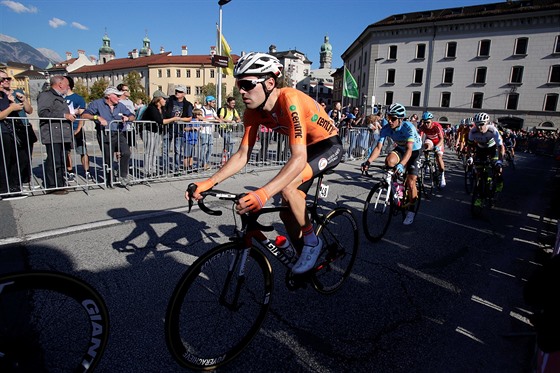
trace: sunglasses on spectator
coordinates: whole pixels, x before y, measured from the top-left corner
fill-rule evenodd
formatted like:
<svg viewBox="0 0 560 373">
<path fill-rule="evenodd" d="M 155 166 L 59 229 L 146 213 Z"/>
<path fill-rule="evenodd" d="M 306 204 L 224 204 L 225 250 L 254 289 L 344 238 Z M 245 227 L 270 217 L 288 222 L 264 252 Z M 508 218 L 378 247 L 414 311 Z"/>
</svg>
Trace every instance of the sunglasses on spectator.
<svg viewBox="0 0 560 373">
<path fill-rule="evenodd" d="M 247 92 L 250 91 L 255 88 L 258 83 L 264 82 L 267 78 L 259 78 L 261 79 L 251 80 L 237 80 L 236 84 L 239 90 L 243 90 Z"/>
<path fill-rule="evenodd" d="M 13 79 L 10 77 L 2 77 L 4 78 L 0 78 L 0 79 L 2 82 L 5 81 L 10 81 Z"/>
</svg>

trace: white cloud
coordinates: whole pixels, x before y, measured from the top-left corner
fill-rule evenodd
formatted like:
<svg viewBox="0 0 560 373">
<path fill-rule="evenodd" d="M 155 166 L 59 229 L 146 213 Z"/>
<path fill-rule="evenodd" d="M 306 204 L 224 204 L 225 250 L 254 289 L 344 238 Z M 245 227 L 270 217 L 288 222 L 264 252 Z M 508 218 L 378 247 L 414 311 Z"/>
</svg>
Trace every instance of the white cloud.
<svg viewBox="0 0 560 373">
<path fill-rule="evenodd" d="M 72 22 L 72 27 L 82 30 L 88 30 L 88 27 L 85 26 L 77 22 Z"/>
<path fill-rule="evenodd" d="M 58 18 L 54 18 L 50 20 L 49 21 L 49 25 L 53 28 L 57 28 L 63 26 L 64 26 L 68 23 L 67 22 Z"/>
<path fill-rule="evenodd" d="M 1 0 L 1 4 L 7 7 L 13 11 L 17 13 L 37 13 L 38 9 L 36 7 L 32 6 L 26 6 L 23 4 L 18 2 L 6 0 L 2 1 Z"/>
</svg>

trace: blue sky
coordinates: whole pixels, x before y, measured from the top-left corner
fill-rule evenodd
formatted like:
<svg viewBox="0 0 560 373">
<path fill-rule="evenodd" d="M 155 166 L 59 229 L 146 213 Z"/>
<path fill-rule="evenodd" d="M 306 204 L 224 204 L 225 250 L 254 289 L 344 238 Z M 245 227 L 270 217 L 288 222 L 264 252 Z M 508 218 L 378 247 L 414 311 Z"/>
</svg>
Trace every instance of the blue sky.
<svg viewBox="0 0 560 373">
<path fill-rule="evenodd" d="M 29 44 L 36 48 L 51 48 L 63 58 L 68 50 L 76 58 L 78 49 L 85 50 L 87 55 L 97 55 L 102 43 L 102 38 L 106 31 L 118 58 L 126 57 L 129 50 L 142 48 L 142 39 L 147 35 L 151 41 L 152 50 L 157 54 L 161 46 L 177 55 L 181 53 L 181 45 L 187 45 L 189 54 L 208 54 L 212 45 L 216 45 L 216 25 L 219 20 L 218 0 L 111 0 L 70 1 L 64 0 L 20 1 L 0 0 L 0 33 Z M 311 68 L 319 68 L 319 50 L 325 36 L 329 36 L 333 50 L 333 68 L 342 66 L 341 55 L 367 26 L 393 14 L 500 2 L 489 0 L 448 0 L 444 1 L 392 0 L 387 1 L 365 0 L 233 0 L 222 8 L 222 20 L 224 36 L 235 54 L 252 51 L 267 51 L 271 44 L 276 45 L 278 51 L 294 49 L 304 53 L 313 63 Z"/>
</svg>

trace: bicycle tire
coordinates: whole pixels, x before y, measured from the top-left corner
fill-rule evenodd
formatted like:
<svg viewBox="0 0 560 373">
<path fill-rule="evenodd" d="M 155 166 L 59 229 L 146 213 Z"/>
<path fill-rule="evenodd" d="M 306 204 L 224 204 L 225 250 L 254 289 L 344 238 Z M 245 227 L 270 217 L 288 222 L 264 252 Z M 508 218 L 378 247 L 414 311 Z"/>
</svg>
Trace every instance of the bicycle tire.
<svg viewBox="0 0 560 373">
<path fill-rule="evenodd" d="M 237 305 L 230 304 L 232 286 L 229 280 L 235 280 L 242 251 L 237 242 L 229 242 L 218 246 L 198 258 L 183 275 L 174 290 L 167 309 L 165 323 L 165 333 L 167 346 L 176 361 L 184 367 L 196 370 L 213 370 L 231 361 L 248 345 L 259 330 L 269 309 L 269 302 L 273 287 L 272 269 L 269 261 L 262 252 L 253 247 L 249 253 L 244 270 L 245 277 L 235 284 L 240 285 Z M 224 293 L 227 299 L 221 299 Z"/>
<path fill-rule="evenodd" d="M 318 223 L 316 234 L 323 240 L 323 249 L 317 261 L 311 277 L 312 283 L 315 290 L 322 294 L 332 294 L 338 290 L 349 276 L 355 261 L 359 245 L 359 235 L 358 224 L 351 211 L 345 208 L 339 207 L 327 214 L 319 225 Z"/>
<path fill-rule="evenodd" d="M 0 372 L 92 372 L 99 363 L 107 344 L 109 332 L 109 317 L 105 302 L 96 290 L 82 280 L 70 275 L 48 271 L 32 271 L 4 275 L 0 276 Z"/>
<path fill-rule="evenodd" d="M 484 204 L 485 204 L 484 197 L 485 199 L 485 192 L 484 190 L 485 186 L 485 182 L 486 177 L 475 177 L 475 181 L 473 187 L 471 203 L 471 214 L 475 219 L 481 216 Z M 475 203 L 477 199 L 481 199 L 481 205 L 477 207 Z"/>
<path fill-rule="evenodd" d="M 464 179 L 465 191 L 467 194 L 471 194 L 473 190 L 474 181 L 475 179 L 472 165 L 470 166 L 466 166 L 464 172 Z"/>
<path fill-rule="evenodd" d="M 420 170 L 420 175 L 422 187 L 422 191 L 425 197 L 429 199 L 433 194 L 436 185 L 435 180 L 435 176 L 433 172 L 434 166 L 429 162 L 424 164 Z"/>
<path fill-rule="evenodd" d="M 406 220 L 405 219 L 408 211 L 412 211 L 416 214 L 417 214 L 421 203 L 423 191 L 423 187 L 419 181 L 419 180 L 418 176 L 416 179 L 417 193 L 417 199 L 415 203 L 414 208 L 413 210 L 408 209 L 410 208 L 405 207 L 406 202 L 408 199 L 408 188 L 405 182 L 405 191 L 402 198 L 400 205 L 404 207 L 399 208 L 400 211 L 401 209 L 402 221 Z"/>
<path fill-rule="evenodd" d="M 365 236 L 370 242 L 377 242 L 384 236 L 390 224 L 394 211 L 395 207 L 390 188 L 387 184 L 379 182 L 370 191 L 364 203 L 364 207 L 362 217 L 362 224 Z"/>
</svg>

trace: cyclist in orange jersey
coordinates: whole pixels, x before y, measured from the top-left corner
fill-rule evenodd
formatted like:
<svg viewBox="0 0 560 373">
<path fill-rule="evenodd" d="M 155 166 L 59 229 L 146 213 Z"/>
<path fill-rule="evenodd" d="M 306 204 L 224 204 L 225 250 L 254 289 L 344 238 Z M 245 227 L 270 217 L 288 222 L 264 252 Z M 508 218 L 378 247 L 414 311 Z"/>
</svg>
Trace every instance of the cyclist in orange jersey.
<svg viewBox="0 0 560 373">
<path fill-rule="evenodd" d="M 333 122 L 321 105 L 304 93 L 292 88 L 277 88 L 278 80 L 282 75 L 283 67 L 276 57 L 266 54 L 253 52 L 241 57 L 235 66 L 234 73 L 241 96 L 246 108 L 243 120 L 245 131 L 238 151 L 213 175 L 209 179 L 196 183 L 197 188 L 191 197 L 186 191 L 185 198 L 201 199 L 200 194 L 240 171 L 250 159 L 259 131 L 259 124 L 289 137 L 291 157 L 275 177 L 259 189 L 247 193 L 239 202 L 236 207 L 239 214 L 255 212 L 261 209 L 269 199 L 278 193 L 282 194 L 282 203 L 290 207 L 290 212 L 279 214 L 292 241 L 303 244 L 300 257 L 291 270 L 297 275 L 312 269 L 322 249 L 322 241 L 316 236 L 306 210 L 305 196 L 316 176 L 338 165 L 342 157 L 342 145 Z"/>
</svg>

